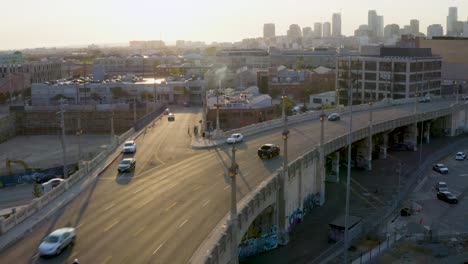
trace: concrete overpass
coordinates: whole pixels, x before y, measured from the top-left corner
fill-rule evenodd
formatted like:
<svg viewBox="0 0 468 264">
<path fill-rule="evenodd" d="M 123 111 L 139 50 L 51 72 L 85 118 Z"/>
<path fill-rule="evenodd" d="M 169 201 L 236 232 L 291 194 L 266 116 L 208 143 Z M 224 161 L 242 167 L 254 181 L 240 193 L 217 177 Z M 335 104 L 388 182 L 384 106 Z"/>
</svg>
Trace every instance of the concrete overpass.
<svg viewBox="0 0 468 264">
<path fill-rule="evenodd" d="M 348 133 L 342 133 L 326 140 L 323 145 L 317 144 L 288 164 L 286 173 L 280 168 L 264 181 L 253 191 L 246 196 L 238 204 L 237 222 L 232 223 L 228 214 L 223 220 L 203 243 L 192 258 L 190 263 L 230 263 L 232 256 L 232 233 L 237 232 L 237 241 L 248 237 L 251 242 L 248 246 L 237 247 L 238 251 L 235 254 L 243 257 L 263 252 L 288 243 L 288 235 L 310 210 L 325 203 L 325 187 L 326 181 L 339 181 L 340 158 L 346 157 L 345 153 L 348 143 Z M 356 166 L 371 170 L 373 156 L 383 159 L 387 158 L 387 150 L 389 144 L 402 143 L 411 151 L 417 151 L 419 142 L 430 143 L 430 135 L 439 135 L 456 136 L 468 130 L 468 104 L 455 102 L 447 100 L 441 100 L 436 102 L 426 103 L 411 103 L 404 106 L 396 106 L 408 110 L 391 116 L 374 113 L 387 108 L 384 104 L 376 106 L 372 109 L 367 106 L 358 106 L 357 110 L 362 112 L 354 116 L 357 120 L 353 129 L 352 138 L 354 151 L 352 156 L 353 162 Z M 314 114 L 307 117 L 293 117 L 292 123 L 302 122 L 306 120 L 317 120 L 318 114 Z M 251 128 L 243 128 L 238 131 L 248 134 L 256 130 Z M 280 201 L 279 191 L 284 190 L 284 201 Z M 279 121 L 274 121 L 273 126 L 280 127 Z M 341 121 L 346 128 L 350 121 Z M 258 124 L 256 129 L 262 129 L 262 125 Z M 367 110 L 369 115 L 361 114 Z M 321 134 L 319 129 L 316 134 Z"/>
</svg>

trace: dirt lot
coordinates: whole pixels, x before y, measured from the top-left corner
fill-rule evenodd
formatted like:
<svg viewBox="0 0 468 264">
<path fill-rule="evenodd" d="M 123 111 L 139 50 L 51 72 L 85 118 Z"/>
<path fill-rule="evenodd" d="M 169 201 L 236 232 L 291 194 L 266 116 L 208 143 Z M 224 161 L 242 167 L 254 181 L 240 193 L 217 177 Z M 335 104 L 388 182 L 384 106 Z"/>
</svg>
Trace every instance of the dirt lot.
<svg viewBox="0 0 468 264">
<path fill-rule="evenodd" d="M 6 168 L 6 159 L 17 160 L 23 160 L 32 168 L 48 168 L 62 165 L 62 147 L 59 135 L 43 135 L 41 136 L 18 136 L 0 144 L 0 175 L 4 175 L 8 174 Z M 73 163 L 78 161 L 78 154 L 79 144 L 81 144 L 82 159 L 89 160 L 102 150 L 110 141 L 110 135 L 82 135 L 80 140 L 77 136 L 68 136 L 66 137 L 67 163 Z M 21 172 L 25 170 L 18 164 L 12 164 L 11 169 L 15 172 Z"/>
</svg>

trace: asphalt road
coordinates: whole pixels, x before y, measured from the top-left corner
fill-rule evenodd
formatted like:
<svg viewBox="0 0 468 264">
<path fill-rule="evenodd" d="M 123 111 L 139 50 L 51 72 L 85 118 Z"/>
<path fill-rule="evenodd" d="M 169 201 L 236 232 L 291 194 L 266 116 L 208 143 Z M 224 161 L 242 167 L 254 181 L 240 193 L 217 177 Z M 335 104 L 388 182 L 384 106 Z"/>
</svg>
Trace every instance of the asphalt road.
<svg viewBox="0 0 468 264">
<path fill-rule="evenodd" d="M 170 123 L 164 118 L 137 140 L 138 148 L 136 155 L 137 167 L 134 173 L 117 174 L 117 162 L 111 165 L 94 184 L 71 203 L 29 236 L 0 254 L 0 263 L 64 263 L 78 256 L 81 263 L 186 263 L 200 244 L 219 221 L 225 216 L 229 209 L 229 196 L 230 192 L 225 175 L 225 169 L 229 164 L 230 147 L 225 146 L 212 150 L 193 151 L 189 147 L 190 139 L 187 134 L 187 128 L 197 123 L 199 118 L 195 108 L 180 108 L 174 111 L 177 120 Z M 281 129 L 271 131 L 247 138 L 245 142 L 238 146 L 237 161 L 240 167 L 240 174 L 238 182 L 238 199 L 240 199 L 281 166 L 282 156 L 271 160 L 263 161 L 257 158 L 256 150 L 262 143 L 274 143 L 282 145 Z M 77 228 L 78 239 L 75 246 L 64 251 L 60 256 L 50 259 L 39 259 L 36 252 L 37 247 L 43 237 L 53 230 L 65 226 L 73 226 Z M 289 152 L 291 161 L 306 152 L 319 142 L 320 122 L 316 120 L 290 127 Z M 395 117 L 405 116 L 413 112 L 414 105 L 404 105 L 388 109 L 375 109 L 373 117 L 374 121 L 385 120 L 390 116 Z M 344 114 L 341 121 L 325 123 L 326 141 L 348 132 L 349 117 Z M 353 126 L 357 129 L 368 125 L 369 112 L 360 112 L 353 115 Z M 433 109 L 449 103 L 420 104 L 420 109 Z"/>
</svg>

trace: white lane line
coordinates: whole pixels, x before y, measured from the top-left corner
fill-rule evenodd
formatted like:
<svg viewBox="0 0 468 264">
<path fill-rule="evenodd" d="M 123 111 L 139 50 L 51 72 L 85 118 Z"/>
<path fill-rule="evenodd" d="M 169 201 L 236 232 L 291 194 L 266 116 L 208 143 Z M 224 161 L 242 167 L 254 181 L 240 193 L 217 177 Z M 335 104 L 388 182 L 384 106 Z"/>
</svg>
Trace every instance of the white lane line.
<svg viewBox="0 0 468 264">
<path fill-rule="evenodd" d="M 468 175 L 468 174 L 461 174 L 458 176 L 463 177 L 467 177 Z"/>
<path fill-rule="evenodd" d="M 113 202 L 112 204 L 104 208 L 104 211 L 106 211 L 111 208 L 115 205 Z"/>
<path fill-rule="evenodd" d="M 146 188 L 142 188 L 140 189 L 139 189 L 133 192 L 133 194 L 135 194 L 145 189 Z"/>
<path fill-rule="evenodd" d="M 207 200 L 202 206 L 202 208 L 206 206 L 210 201 L 211 200 Z"/>
<path fill-rule="evenodd" d="M 106 232 L 111 229 L 111 228 L 119 223 L 119 220 L 118 220 L 114 222 L 110 225 L 104 229 L 104 232 Z"/>
<path fill-rule="evenodd" d="M 178 229 L 179 229 L 187 222 L 188 222 L 189 219 L 187 219 L 179 225 Z"/>
<path fill-rule="evenodd" d="M 167 211 L 168 211 L 177 204 L 175 201 L 174 203 L 169 206 L 169 207 L 164 210 Z"/>
<path fill-rule="evenodd" d="M 133 236 L 136 236 L 134 237 L 138 236 L 138 234 L 142 232 L 144 230 L 145 230 L 146 227 L 144 227 L 140 229 L 133 234 Z"/>
<path fill-rule="evenodd" d="M 161 244 L 160 244 L 158 248 L 155 250 L 154 251 L 152 255 L 155 255 L 160 248 L 165 244 L 163 243 Z"/>
<path fill-rule="evenodd" d="M 77 229 L 83 225 L 83 223 L 79 224 L 76 228 Z"/>
<path fill-rule="evenodd" d="M 228 185 L 223 189 L 226 190 L 231 187 L 230 186 L 230 185 Z"/>
<path fill-rule="evenodd" d="M 148 200 L 147 200 L 141 204 L 140 204 L 134 207 L 137 209 L 139 209 L 144 206 L 150 202 L 154 199 L 154 197 L 152 198 Z"/>
</svg>

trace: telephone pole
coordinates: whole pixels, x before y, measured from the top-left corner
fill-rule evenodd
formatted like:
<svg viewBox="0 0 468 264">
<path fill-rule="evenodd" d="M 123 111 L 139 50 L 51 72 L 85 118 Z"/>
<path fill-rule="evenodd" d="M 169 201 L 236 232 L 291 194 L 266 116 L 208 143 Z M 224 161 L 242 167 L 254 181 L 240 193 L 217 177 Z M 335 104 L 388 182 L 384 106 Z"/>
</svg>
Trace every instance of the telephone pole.
<svg viewBox="0 0 468 264">
<path fill-rule="evenodd" d="M 61 136 L 61 142 L 63 154 L 63 171 L 64 179 L 67 179 L 68 177 L 67 162 L 66 153 L 65 134 L 65 130 L 64 111 L 65 113 L 64 106 L 65 106 L 64 103 L 65 99 L 62 99 L 58 102 L 60 102 L 60 111 L 57 113 L 60 113 Z"/>
</svg>

